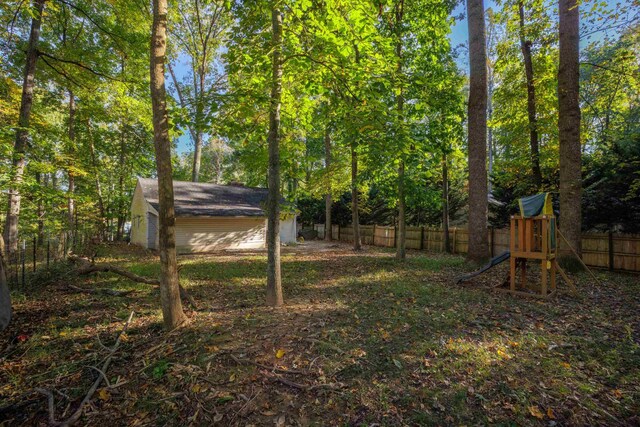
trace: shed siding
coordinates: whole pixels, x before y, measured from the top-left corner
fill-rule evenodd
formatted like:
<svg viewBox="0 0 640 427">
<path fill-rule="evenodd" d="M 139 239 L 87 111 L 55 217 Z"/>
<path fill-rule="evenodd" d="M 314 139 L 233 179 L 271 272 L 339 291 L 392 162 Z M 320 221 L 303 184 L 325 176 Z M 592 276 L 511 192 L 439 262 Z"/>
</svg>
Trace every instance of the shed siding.
<svg viewBox="0 0 640 427">
<path fill-rule="evenodd" d="M 287 244 L 296 243 L 297 239 L 297 231 L 296 220 L 295 216 L 291 216 L 285 219 L 281 219 L 280 224 L 280 238 L 281 242 Z"/>
<path fill-rule="evenodd" d="M 241 249 L 264 248 L 265 244 L 266 223 L 263 217 L 252 218 L 236 217 L 227 218 L 223 217 L 200 217 L 184 218 L 176 218 L 176 246 L 179 253 L 195 252 L 204 252 L 225 249 Z"/>
<path fill-rule="evenodd" d="M 139 183 L 136 186 L 133 196 L 131 208 L 131 243 L 147 248 L 147 214 L 149 205 L 144 198 L 142 190 Z"/>
</svg>

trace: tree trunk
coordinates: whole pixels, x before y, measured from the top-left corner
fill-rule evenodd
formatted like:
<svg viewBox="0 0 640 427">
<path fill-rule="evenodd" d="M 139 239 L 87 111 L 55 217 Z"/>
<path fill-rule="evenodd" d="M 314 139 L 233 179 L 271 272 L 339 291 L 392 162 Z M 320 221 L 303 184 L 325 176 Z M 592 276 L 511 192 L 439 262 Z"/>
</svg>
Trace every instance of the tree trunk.
<svg viewBox="0 0 640 427">
<path fill-rule="evenodd" d="M 403 260 L 406 258 L 406 207 L 405 184 L 405 161 L 401 159 L 398 169 L 398 229 L 397 227 L 398 234 L 396 238 L 396 259 Z"/>
<path fill-rule="evenodd" d="M 467 9 L 469 36 L 470 84 L 468 107 L 469 197 L 469 243 L 468 258 L 475 262 L 482 262 L 489 257 L 487 230 L 488 202 L 488 190 L 486 166 L 486 150 L 487 124 L 486 120 L 487 100 L 487 79 L 485 29 L 483 0 L 467 0 Z"/>
<path fill-rule="evenodd" d="M 4 331 L 11 321 L 12 313 L 10 294 L 7 281 L 5 264 L 4 259 L 4 241 L 0 238 L 0 332 Z"/>
<path fill-rule="evenodd" d="M 119 159 L 120 165 L 118 181 L 118 202 L 116 206 L 117 211 L 116 240 L 121 241 L 123 237 L 124 230 L 124 226 L 126 219 L 127 205 L 122 203 L 125 199 L 125 189 L 126 159 L 127 155 L 126 134 L 126 126 L 125 119 L 123 116 L 120 123 L 120 155 Z M 122 73 L 124 76 L 124 65 L 122 65 Z"/>
<path fill-rule="evenodd" d="M 37 244 L 42 245 L 44 238 L 44 205 L 42 196 L 38 196 L 37 207 Z M 35 175 L 36 181 L 41 192 L 43 180 L 41 172 L 36 172 Z M 45 184 L 46 187 L 46 181 Z"/>
<path fill-rule="evenodd" d="M 195 143 L 193 164 L 192 171 L 192 182 L 199 182 L 199 177 L 201 162 L 202 151 L 203 135 L 202 131 L 198 130 L 196 132 L 196 138 Z"/>
<path fill-rule="evenodd" d="M 406 258 L 406 206 L 405 183 L 405 161 L 404 156 L 402 153 L 398 169 L 398 224 L 396 240 L 396 259 L 403 260 Z M 404 103 L 404 99 L 402 87 L 399 87 L 399 93 L 397 98 L 398 130 L 402 145 L 404 143 L 404 117 L 403 113 Z M 396 47 L 396 54 L 398 62 L 397 66 L 398 78 L 402 75 L 403 70 L 402 63 L 402 37 L 398 29 L 398 41 Z M 400 28 L 403 19 L 404 7 L 404 1 L 400 1 L 397 7 L 395 28 Z"/>
<path fill-rule="evenodd" d="M 99 229 L 98 231 L 100 239 L 104 239 L 107 226 L 106 225 L 107 218 L 106 216 L 105 205 L 99 175 L 99 167 L 97 160 L 91 124 L 89 119 L 87 119 L 87 127 L 89 144 L 92 167 L 99 211 L 100 215 Z"/>
<path fill-rule="evenodd" d="M 581 164 L 580 124 L 579 87 L 579 12 L 577 0 L 559 0 L 559 61 L 558 80 L 559 119 L 560 183 L 559 189 L 560 195 L 560 218 L 562 231 L 569 244 L 581 255 L 581 191 L 582 187 Z"/>
<path fill-rule="evenodd" d="M 179 282 L 175 241 L 175 222 L 174 199 L 172 177 L 171 152 L 164 75 L 164 69 L 166 48 L 167 12 L 167 0 L 153 0 L 153 21 L 151 45 L 151 58 L 150 71 L 154 137 L 158 182 L 159 218 L 159 250 L 161 266 L 160 287 L 162 309 L 165 328 L 169 330 L 174 329 L 185 321 L 179 290 Z"/>
<path fill-rule="evenodd" d="M 537 189 L 540 189 L 542 182 L 542 177 L 540 165 L 540 161 L 537 118 L 533 69 L 531 50 L 531 41 L 526 39 L 525 31 L 524 10 L 523 0 L 520 0 L 519 7 L 520 45 L 524 60 L 527 91 L 527 106 L 529 127 L 530 139 L 530 144 L 533 182 Z"/>
<path fill-rule="evenodd" d="M 40 35 L 41 23 L 45 0 L 34 0 L 33 5 L 34 13 L 31 23 L 30 36 L 27 50 L 22 92 L 18 123 L 13 152 L 13 174 L 8 192 L 8 207 L 4 232 L 4 238 L 8 255 L 18 250 L 18 224 L 21 200 L 20 187 L 23 181 L 26 151 L 29 141 L 29 130 L 31 109 L 33 104 L 34 80 L 38 55 L 37 47 Z"/>
<path fill-rule="evenodd" d="M 487 134 L 488 156 L 488 173 L 487 188 L 488 196 L 491 196 L 493 191 L 492 177 L 493 173 L 494 154 L 493 130 L 492 126 L 488 126 Z M 494 81 L 494 72 L 492 63 L 488 62 L 488 97 L 487 104 L 488 102 L 487 111 L 488 121 L 491 122 L 493 115 L 493 103 Z"/>
<path fill-rule="evenodd" d="M 332 205 L 331 173 L 331 137 L 329 127 L 328 125 L 326 126 L 324 139 L 325 155 L 326 179 L 326 187 L 327 185 L 325 200 L 325 234 L 324 239 L 328 241 L 332 241 L 332 217 L 331 213 Z"/>
<path fill-rule="evenodd" d="M 270 116 L 268 140 L 269 167 L 268 172 L 268 210 L 267 237 L 268 255 L 267 278 L 267 304 L 276 307 L 283 305 L 283 298 L 281 278 L 280 243 L 280 164 L 279 141 L 280 115 L 282 91 L 283 66 L 282 57 L 282 13 L 273 3 L 272 14 L 272 83 L 270 101 Z"/>
<path fill-rule="evenodd" d="M 446 253 L 451 253 L 451 249 L 449 235 L 449 195 L 448 162 L 447 155 L 443 153 L 442 168 L 442 179 L 443 183 L 442 192 L 442 202 L 443 206 L 442 215 L 443 240 Z"/>
<path fill-rule="evenodd" d="M 70 146 L 68 151 L 70 159 L 69 160 L 69 166 L 67 171 L 68 179 L 68 185 L 67 200 L 68 204 L 67 209 L 67 237 L 69 244 L 70 242 L 68 249 L 71 250 L 75 243 L 75 225 L 74 221 L 75 215 L 75 202 L 74 198 L 75 188 L 75 177 L 73 169 L 73 163 L 75 155 L 75 119 L 76 111 L 75 98 L 72 91 L 68 89 L 69 101 L 69 110 L 68 135 Z"/>
<path fill-rule="evenodd" d="M 352 202 L 352 217 L 353 239 L 353 247 L 355 251 L 361 251 L 361 242 L 359 222 L 359 213 L 358 190 L 357 182 L 358 166 L 358 162 L 355 142 L 352 142 L 351 147 L 351 180 Z"/>
<path fill-rule="evenodd" d="M 198 89 L 196 93 L 196 138 L 194 151 L 194 155 L 192 175 L 192 182 L 198 182 L 199 180 L 203 143 L 203 133 L 202 129 L 204 118 L 203 119 L 204 105 L 204 96 L 205 74 L 204 67 L 200 67 L 197 71 L 199 82 L 194 80 L 194 84 Z"/>
</svg>

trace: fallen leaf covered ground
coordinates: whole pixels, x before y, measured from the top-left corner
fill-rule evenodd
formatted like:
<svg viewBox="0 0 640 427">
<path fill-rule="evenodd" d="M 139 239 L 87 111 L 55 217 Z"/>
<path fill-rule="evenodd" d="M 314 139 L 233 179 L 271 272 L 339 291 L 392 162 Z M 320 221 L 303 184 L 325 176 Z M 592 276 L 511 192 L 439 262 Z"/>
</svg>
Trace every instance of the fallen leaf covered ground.
<svg viewBox="0 0 640 427">
<path fill-rule="evenodd" d="M 69 417 L 99 374 L 98 370 L 132 310 L 135 314 L 102 383 L 84 411 L 80 425 L 351 425 L 474 425 L 481 424 L 556 425 L 639 425 L 640 421 L 640 285 L 639 276 L 598 272 L 599 286 L 587 274 L 575 276 L 580 295 L 574 297 L 560 281 L 560 294 L 548 301 L 510 296 L 489 290 L 507 274 L 503 265 L 466 284 L 454 285 L 454 277 L 473 268 L 461 257 L 412 251 L 405 262 L 397 262 L 391 250 L 369 247 L 356 254 L 343 244 L 311 243 L 284 249 L 282 269 L 286 308 L 274 309 L 264 306 L 266 254 L 262 252 L 225 253 L 180 256 L 182 282 L 199 304 L 198 312 L 187 308 L 188 324 L 168 334 L 162 329 L 158 289 L 108 274 L 80 278 L 58 271 L 59 279 L 14 295 L 15 321 L 0 336 L 0 425 L 47 425 L 47 399 L 36 388 L 48 389 L 54 397 L 54 417 L 59 421 Z M 97 262 L 111 262 L 141 275 L 158 276 L 160 267 L 154 254 L 118 245 L 100 248 Z M 134 291 L 123 296 L 79 293 L 67 284 L 83 287 Z M 55 267 L 66 273 L 68 265 Z"/>
</svg>

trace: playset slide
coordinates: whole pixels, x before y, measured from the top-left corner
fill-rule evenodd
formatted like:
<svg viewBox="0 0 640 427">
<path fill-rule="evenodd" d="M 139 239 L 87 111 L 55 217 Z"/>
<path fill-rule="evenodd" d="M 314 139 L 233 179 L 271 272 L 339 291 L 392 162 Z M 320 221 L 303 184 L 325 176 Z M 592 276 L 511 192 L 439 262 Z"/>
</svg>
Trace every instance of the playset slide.
<svg viewBox="0 0 640 427">
<path fill-rule="evenodd" d="M 464 282 L 485 272 L 495 266 L 509 259 L 510 257 L 510 251 L 507 251 L 491 259 L 488 263 L 478 270 L 463 276 L 461 276 L 456 279 L 456 283 Z"/>
</svg>

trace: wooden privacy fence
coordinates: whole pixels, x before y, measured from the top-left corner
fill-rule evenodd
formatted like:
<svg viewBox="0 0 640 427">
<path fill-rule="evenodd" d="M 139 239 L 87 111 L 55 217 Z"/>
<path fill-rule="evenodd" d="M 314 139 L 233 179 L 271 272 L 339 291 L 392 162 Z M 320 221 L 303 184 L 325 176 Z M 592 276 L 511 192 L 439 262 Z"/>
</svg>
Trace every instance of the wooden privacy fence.
<svg viewBox="0 0 640 427">
<path fill-rule="evenodd" d="M 640 234 L 588 233 L 583 233 L 582 238 L 582 245 L 583 261 L 589 266 L 614 270 L 640 272 Z M 444 252 L 443 230 L 439 228 L 429 227 L 407 227 L 406 238 L 406 247 L 410 249 L 423 250 L 433 252 Z M 362 244 L 386 247 L 396 247 L 396 228 L 392 226 L 366 225 L 360 225 L 361 240 Z M 492 257 L 509 250 L 510 233 L 508 229 L 488 228 L 488 234 L 489 244 Z M 449 228 L 450 245 L 453 253 L 464 254 L 468 251 L 468 230 L 463 228 Z M 334 239 L 346 242 L 353 242 L 353 226 L 344 226 L 332 225 L 332 235 Z M 319 239 L 324 237 L 324 224 L 315 224 L 314 229 L 318 231 Z"/>
</svg>

